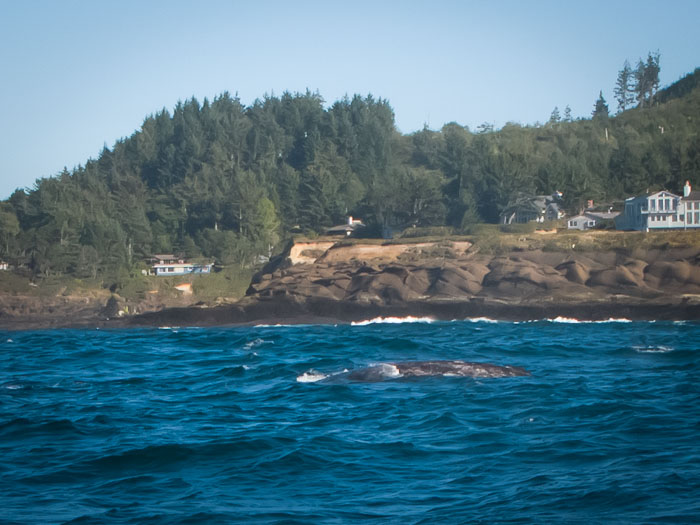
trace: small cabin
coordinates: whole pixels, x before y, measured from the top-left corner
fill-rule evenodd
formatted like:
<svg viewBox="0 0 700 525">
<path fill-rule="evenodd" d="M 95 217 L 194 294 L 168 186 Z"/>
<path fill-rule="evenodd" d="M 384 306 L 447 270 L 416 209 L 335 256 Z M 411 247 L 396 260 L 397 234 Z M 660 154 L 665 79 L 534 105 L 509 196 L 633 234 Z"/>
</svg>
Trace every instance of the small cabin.
<svg viewBox="0 0 700 525">
<path fill-rule="evenodd" d="M 189 262 L 185 259 L 171 254 L 160 254 L 154 256 L 149 260 L 152 264 L 150 274 L 158 276 L 173 276 L 193 274 L 210 274 L 214 264 L 208 263 L 199 263 Z"/>
<path fill-rule="evenodd" d="M 345 223 L 340 225 L 334 226 L 326 230 L 327 235 L 341 235 L 346 237 L 350 237 L 365 226 L 360 219 L 356 219 L 351 216 L 350 215 Z"/>
</svg>

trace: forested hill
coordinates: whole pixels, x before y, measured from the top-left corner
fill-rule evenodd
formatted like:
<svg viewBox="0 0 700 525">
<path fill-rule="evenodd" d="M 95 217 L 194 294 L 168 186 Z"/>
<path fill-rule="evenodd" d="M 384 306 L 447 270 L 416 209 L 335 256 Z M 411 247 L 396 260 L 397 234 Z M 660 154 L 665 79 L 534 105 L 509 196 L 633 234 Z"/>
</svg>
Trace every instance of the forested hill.
<svg viewBox="0 0 700 525">
<path fill-rule="evenodd" d="M 568 110 L 562 118 L 556 108 L 546 125 L 524 126 L 511 123 L 496 131 L 485 125 L 473 131 L 452 122 L 436 132 L 428 129 L 404 136 L 396 130 L 393 111 L 387 100 L 357 95 L 339 100 L 326 109 L 320 94 L 308 92 L 265 97 L 247 108 L 226 92 L 211 101 L 191 99 L 147 118 L 139 130 L 80 167 L 38 181 L 32 190 L 19 190 L 0 205 L 0 257 L 14 266 L 27 268 L 36 275 L 69 274 L 82 278 L 135 270 L 144 258 L 155 253 L 183 253 L 190 257 L 207 257 L 223 264 L 246 263 L 274 251 L 293 228 L 313 233 L 343 221 L 347 214 L 360 217 L 377 231 L 387 225 L 394 227 L 448 225 L 459 231 L 476 222 L 496 222 L 500 211 L 517 195 L 563 192 L 566 208 L 573 213 L 588 199 L 610 202 L 653 187 L 679 191 L 685 179 L 700 185 L 700 89 L 696 72 L 639 103 L 611 117 L 601 93 L 591 119 L 572 121 Z"/>
</svg>

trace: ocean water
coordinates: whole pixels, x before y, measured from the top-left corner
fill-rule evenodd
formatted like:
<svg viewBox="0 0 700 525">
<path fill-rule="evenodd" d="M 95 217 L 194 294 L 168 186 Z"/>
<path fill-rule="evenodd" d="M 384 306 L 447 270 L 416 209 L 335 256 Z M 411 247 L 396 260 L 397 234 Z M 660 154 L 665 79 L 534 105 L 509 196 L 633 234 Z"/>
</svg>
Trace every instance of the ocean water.
<svg viewBox="0 0 700 525">
<path fill-rule="evenodd" d="M 483 321 L 433 322 L 416 319 L 411 322 L 380 322 L 332 326 L 280 326 L 0 332 L 0 523 L 19 523 L 689 523 L 700 521 L 700 323 L 576 322 L 565 320 L 517 323 Z M 524 367 L 531 376 L 484 378 L 442 376 L 406 377 L 393 371 L 373 382 L 354 381 L 349 371 L 410 360 L 462 360 Z"/>
</svg>

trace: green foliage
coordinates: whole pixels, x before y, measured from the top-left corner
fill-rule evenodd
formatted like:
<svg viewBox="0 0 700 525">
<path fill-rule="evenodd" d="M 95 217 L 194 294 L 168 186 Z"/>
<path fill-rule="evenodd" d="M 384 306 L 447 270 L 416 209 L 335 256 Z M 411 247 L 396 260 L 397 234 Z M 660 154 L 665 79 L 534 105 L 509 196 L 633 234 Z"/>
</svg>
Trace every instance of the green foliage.
<svg viewBox="0 0 700 525">
<path fill-rule="evenodd" d="M 201 103 L 193 98 L 147 117 L 138 131 L 72 171 L 64 169 L 54 177 L 40 179 L 30 191 L 18 190 L 0 206 L 0 257 L 44 280 L 69 276 L 101 282 L 126 282 L 141 271 L 145 258 L 155 253 L 180 253 L 190 258 L 217 262 L 231 271 L 245 271 L 281 248 L 284 241 L 299 228 L 314 237 L 350 215 L 361 218 L 374 231 L 445 232 L 449 229 L 480 237 L 495 251 L 504 245 L 488 237 L 499 234 L 499 213 L 519 195 L 548 195 L 561 190 L 566 210 L 575 214 L 587 199 L 611 203 L 652 187 L 679 191 L 687 178 L 699 185 L 700 149 L 698 145 L 700 98 L 697 72 L 658 92 L 659 53 L 655 53 L 632 69 L 627 63 L 618 77 L 615 95 L 620 113 L 611 118 L 601 92 L 592 119 L 572 121 L 568 105 L 562 119 L 556 107 L 548 124 L 529 127 L 510 122 L 498 131 L 486 122 L 474 132 L 453 122 L 436 131 L 426 128 L 405 137 L 395 129 L 393 111 L 387 100 L 357 95 L 337 101 L 326 109 L 319 93 L 284 93 L 281 97 L 267 96 L 248 107 L 227 93 Z M 516 237 L 533 226 L 513 226 Z M 639 106 L 631 110 L 633 94 Z"/>
<path fill-rule="evenodd" d="M 500 231 L 507 233 L 517 233 L 521 234 L 528 233 L 532 233 L 538 228 L 538 224 L 534 222 L 518 224 L 520 223 L 505 224 L 500 226 Z"/>
</svg>

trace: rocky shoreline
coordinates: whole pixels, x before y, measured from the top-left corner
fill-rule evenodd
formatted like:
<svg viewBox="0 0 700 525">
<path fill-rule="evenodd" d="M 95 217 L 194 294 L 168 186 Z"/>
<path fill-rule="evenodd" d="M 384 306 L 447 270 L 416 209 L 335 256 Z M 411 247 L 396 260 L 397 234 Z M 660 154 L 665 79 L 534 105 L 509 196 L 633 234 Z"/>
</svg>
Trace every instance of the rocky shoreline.
<svg viewBox="0 0 700 525">
<path fill-rule="evenodd" d="M 246 296 L 235 304 L 216 306 L 200 305 L 156 310 L 136 315 L 124 315 L 113 297 L 106 304 L 96 301 L 81 306 L 53 304 L 48 310 L 12 315 L 6 308 L 0 311 L 0 329 L 24 329 L 74 327 L 198 326 L 250 324 L 344 323 L 383 317 L 428 317 L 438 320 L 485 318 L 514 321 L 563 318 L 597 321 L 612 319 L 649 320 L 700 320 L 700 250 L 692 248 L 674 248 L 651 250 L 594 252 L 519 250 L 496 254 L 482 254 L 469 242 L 441 242 L 390 244 L 337 243 L 324 240 L 296 243 L 255 275 Z"/>
</svg>

